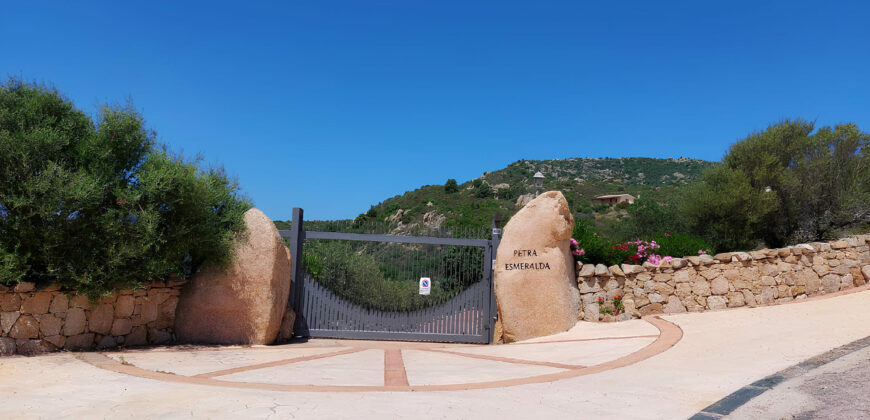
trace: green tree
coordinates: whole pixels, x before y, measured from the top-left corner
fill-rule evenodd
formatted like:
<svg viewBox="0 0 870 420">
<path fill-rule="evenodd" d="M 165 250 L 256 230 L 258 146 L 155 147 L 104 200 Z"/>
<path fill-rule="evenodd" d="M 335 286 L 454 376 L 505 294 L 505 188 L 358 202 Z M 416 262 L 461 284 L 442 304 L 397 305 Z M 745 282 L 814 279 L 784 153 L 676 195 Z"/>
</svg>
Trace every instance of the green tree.
<svg viewBox="0 0 870 420">
<path fill-rule="evenodd" d="M 799 188 L 795 190 L 794 201 L 799 217 L 792 235 L 796 241 L 803 241 L 834 237 L 841 228 L 850 226 L 870 223 L 870 135 L 860 131 L 856 124 L 844 124 L 833 127 L 824 127 L 811 137 L 808 149 L 804 151 L 804 159 L 794 167 Z"/>
<path fill-rule="evenodd" d="M 12 80 L 0 87 L 0 257 L 4 262 L 0 281 L 8 283 L 24 279 L 41 283 L 57 283 L 67 290 L 76 290 L 96 296 L 117 288 L 133 287 L 143 282 L 163 278 L 172 273 L 189 274 L 206 265 L 222 266 L 230 261 L 233 238 L 244 231 L 243 214 L 251 204 L 239 194 L 237 185 L 219 168 L 201 170 L 198 165 L 155 146 L 154 133 L 144 128 L 142 117 L 131 107 L 105 106 L 94 121 L 52 89 Z"/>
<path fill-rule="evenodd" d="M 715 179 L 704 178 L 707 185 L 727 179 L 734 189 L 732 193 L 723 185 L 715 186 L 724 194 L 733 194 L 737 197 L 722 197 L 718 201 L 761 200 L 749 207 L 752 236 L 772 247 L 779 247 L 788 243 L 829 238 L 846 226 L 870 222 L 870 176 L 868 160 L 868 147 L 870 135 L 861 131 L 853 124 L 839 125 L 833 128 L 823 127 L 813 134 L 814 124 L 806 120 L 784 120 L 733 144 L 723 161 L 723 169 L 711 173 L 720 175 L 724 170 L 744 178 L 745 184 L 722 176 Z M 706 212 L 717 213 L 718 209 L 710 209 Z"/>
<path fill-rule="evenodd" d="M 754 133 L 733 145 L 723 160 L 724 167 L 743 173 L 751 189 L 756 192 L 762 191 L 775 195 L 777 206 L 769 207 L 753 224 L 753 229 L 756 235 L 770 246 L 778 247 L 785 245 L 797 225 L 797 220 L 800 216 L 796 199 L 801 193 L 801 186 L 797 176 L 797 167 L 803 164 L 806 159 L 806 152 L 811 144 L 810 134 L 814 128 L 812 123 L 799 119 L 785 121 L 769 126 L 766 130 Z"/>
<path fill-rule="evenodd" d="M 682 210 L 688 224 L 693 233 L 709 239 L 718 250 L 725 251 L 751 248 L 755 246 L 758 238 L 755 228 L 766 215 L 778 208 L 779 204 L 777 196 L 752 187 L 746 175 L 740 170 L 721 165 L 708 170 L 703 181 L 691 187 Z"/>
<path fill-rule="evenodd" d="M 454 179 L 448 179 L 445 184 L 444 187 L 445 192 L 449 194 L 455 193 L 459 191 L 458 185 L 456 180 Z"/>
</svg>

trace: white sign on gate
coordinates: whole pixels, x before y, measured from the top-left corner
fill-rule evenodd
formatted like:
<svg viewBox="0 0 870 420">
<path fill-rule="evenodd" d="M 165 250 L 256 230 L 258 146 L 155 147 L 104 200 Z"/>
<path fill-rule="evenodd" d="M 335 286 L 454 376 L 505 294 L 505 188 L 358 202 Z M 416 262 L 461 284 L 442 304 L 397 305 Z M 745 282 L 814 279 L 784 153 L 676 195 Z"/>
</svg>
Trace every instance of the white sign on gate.
<svg viewBox="0 0 870 420">
<path fill-rule="evenodd" d="M 430 295 L 431 287 L 431 282 L 430 278 L 426 277 L 422 277 L 421 279 L 420 277 L 419 288 L 419 294 L 422 295 Z"/>
</svg>

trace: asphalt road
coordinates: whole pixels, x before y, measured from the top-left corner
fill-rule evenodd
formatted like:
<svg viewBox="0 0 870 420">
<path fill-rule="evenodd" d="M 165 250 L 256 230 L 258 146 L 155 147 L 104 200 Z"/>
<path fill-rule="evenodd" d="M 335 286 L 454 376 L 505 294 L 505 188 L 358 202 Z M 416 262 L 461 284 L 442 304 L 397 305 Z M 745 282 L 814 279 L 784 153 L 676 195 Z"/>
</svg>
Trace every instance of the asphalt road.
<svg viewBox="0 0 870 420">
<path fill-rule="evenodd" d="M 870 346 L 843 356 L 799 376 L 786 380 L 772 389 L 756 397 L 734 411 L 727 418 L 736 419 L 870 419 Z"/>
</svg>

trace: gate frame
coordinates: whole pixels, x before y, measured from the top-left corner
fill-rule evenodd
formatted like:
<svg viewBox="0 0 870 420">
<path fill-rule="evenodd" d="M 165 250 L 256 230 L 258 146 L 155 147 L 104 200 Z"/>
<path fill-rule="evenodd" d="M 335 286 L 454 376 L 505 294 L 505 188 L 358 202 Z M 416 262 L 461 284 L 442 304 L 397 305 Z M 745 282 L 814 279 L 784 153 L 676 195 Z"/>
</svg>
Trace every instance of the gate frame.
<svg viewBox="0 0 870 420">
<path fill-rule="evenodd" d="M 322 239 L 401 243 L 484 247 L 484 273 L 482 281 L 487 282 L 489 291 L 489 303 L 486 314 L 488 322 L 483 326 L 486 333 L 485 340 L 477 341 L 490 345 L 493 341 L 494 329 L 498 316 L 497 305 L 494 289 L 494 266 L 501 233 L 499 216 L 494 217 L 492 224 L 492 239 L 448 238 L 371 234 L 309 231 L 304 231 L 304 210 L 295 206 L 292 212 L 292 226 L 290 231 L 280 229 L 279 234 L 283 237 L 290 239 L 290 251 L 292 264 L 291 275 L 291 285 L 288 302 L 295 312 L 294 336 L 311 337 L 311 335 L 304 311 L 304 272 L 301 262 L 304 243 L 305 239 Z M 393 336 L 398 340 L 452 342 L 446 334 L 402 332 L 366 331 L 349 331 L 335 330 L 334 338 L 371 339 L 387 340 Z M 457 338 L 474 336 L 456 335 Z"/>
</svg>

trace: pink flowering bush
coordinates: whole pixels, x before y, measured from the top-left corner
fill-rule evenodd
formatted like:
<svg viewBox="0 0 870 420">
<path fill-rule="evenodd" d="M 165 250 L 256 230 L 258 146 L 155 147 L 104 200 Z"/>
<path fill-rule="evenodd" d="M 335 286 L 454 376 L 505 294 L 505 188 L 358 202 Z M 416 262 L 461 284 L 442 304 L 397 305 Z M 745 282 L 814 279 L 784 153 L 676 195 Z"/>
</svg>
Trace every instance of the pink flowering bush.
<svg viewBox="0 0 870 420">
<path fill-rule="evenodd" d="M 712 254 L 714 249 L 706 240 L 689 235 L 666 232 L 648 240 L 642 239 L 618 243 L 600 237 L 594 230 L 591 223 L 586 220 L 576 220 L 573 236 L 570 240 L 572 255 L 576 261 L 586 264 L 603 264 L 608 266 L 620 264 L 631 264 L 640 265 L 646 262 L 657 266 L 665 262 L 670 262 L 676 257 L 682 257 L 695 255 Z"/>
<path fill-rule="evenodd" d="M 572 254 L 574 257 L 575 261 L 579 261 L 581 256 L 585 255 L 585 250 L 579 247 L 579 245 L 578 241 L 573 238 L 570 238 L 570 247 Z"/>
</svg>

